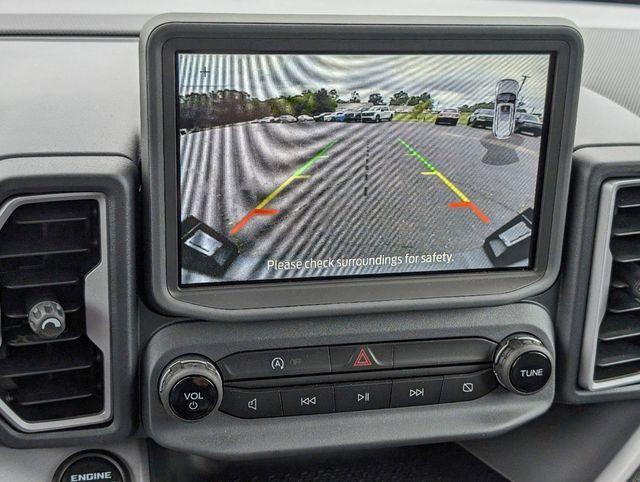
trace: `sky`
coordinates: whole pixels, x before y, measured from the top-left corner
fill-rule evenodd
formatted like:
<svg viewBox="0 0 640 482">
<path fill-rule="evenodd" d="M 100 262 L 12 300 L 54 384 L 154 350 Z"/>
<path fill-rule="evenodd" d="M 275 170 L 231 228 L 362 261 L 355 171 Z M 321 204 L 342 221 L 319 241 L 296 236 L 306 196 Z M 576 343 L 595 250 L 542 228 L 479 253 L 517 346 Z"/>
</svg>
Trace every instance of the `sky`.
<svg viewBox="0 0 640 482">
<path fill-rule="evenodd" d="M 348 100 L 353 90 L 359 92 L 362 101 L 366 101 L 371 93 L 381 93 L 386 103 L 395 92 L 403 90 L 410 95 L 419 95 L 424 92 L 430 93 L 440 108 L 493 101 L 496 83 L 507 77 L 521 82 L 524 75 L 528 76 L 520 96 L 530 111 L 540 112 L 544 110 L 549 57 L 545 54 L 437 55 L 265 55 L 221 54 L 180 54 L 178 65 L 180 94 L 226 89 L 245 91 L 253 97 L 264 99 L 301 93 L 305 89 L 336 89 L 342 99 Z"/>
</svg>

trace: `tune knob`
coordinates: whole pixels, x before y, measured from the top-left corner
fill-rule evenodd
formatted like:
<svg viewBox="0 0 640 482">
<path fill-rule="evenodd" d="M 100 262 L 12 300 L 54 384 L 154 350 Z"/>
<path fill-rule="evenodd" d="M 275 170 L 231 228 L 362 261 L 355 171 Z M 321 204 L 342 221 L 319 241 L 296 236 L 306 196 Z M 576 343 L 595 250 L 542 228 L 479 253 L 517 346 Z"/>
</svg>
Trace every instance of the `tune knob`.
<svg viewBox="0 0 640 482">
<path fill-rule="evenodd" d="M 205 357 L 198 355 L 188 355 L 176 359 L 166 367 L 161 376 L 159 384 L 159 393 L 161 401 L 167 411 L 181 420 L 190 421 L 197 421 L 207 416 L 220 405 L 222 397 L 222 380 L 220 375 L 213 363 Z"/>
<path fill-rule="evenodd" d="M 65 312 L 60 304 L 51 300 L 45 300 L 36 303 L 29 309 L 28 316 L 29 326 L 35 334 L 44 339 L 52 339 L 61 335 L 66 330 L 66 325 Z"/>
<path fill-rule="evenodd" d="M 514 334 L 502 341 L 497 348 L 494 360 L 494 372 L 498 380 L 503 387 L 512 392 L 523 395 L 533 394 L 541 390 L 547 383 L 551 375 L 552 367 L 552 355 L 539 339 L 529 334 Z"/>
</svg>

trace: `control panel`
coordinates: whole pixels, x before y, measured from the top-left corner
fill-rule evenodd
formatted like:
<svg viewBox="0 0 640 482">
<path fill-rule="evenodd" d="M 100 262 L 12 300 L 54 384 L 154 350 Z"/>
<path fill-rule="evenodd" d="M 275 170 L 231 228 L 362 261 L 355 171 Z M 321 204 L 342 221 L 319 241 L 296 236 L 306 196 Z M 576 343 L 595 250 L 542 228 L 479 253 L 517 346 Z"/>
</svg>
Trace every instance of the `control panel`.
<svg viewBox="0 0 640 482">
<path fill-rule="evenodd" d="M 165 368 L 159 382 L 160 398 L 165 409 L 174 416 L 184 421 L 199 421 L 216 409 L 231 416 L 247 419 L 321 414 L 430 405 L 470 401 L 483 397 L 500 385 L 513 393 L 526 395 L 537 392 L 546 385 L 552 370 L 552 356 L 539 339 L 529 334 L 515 334 L 498 343 L 482 338 L 464 338 L 327 346 L 239 352 L 213 362 L 202 356 L 189 354 L 176 359 Z"/>
</svg>

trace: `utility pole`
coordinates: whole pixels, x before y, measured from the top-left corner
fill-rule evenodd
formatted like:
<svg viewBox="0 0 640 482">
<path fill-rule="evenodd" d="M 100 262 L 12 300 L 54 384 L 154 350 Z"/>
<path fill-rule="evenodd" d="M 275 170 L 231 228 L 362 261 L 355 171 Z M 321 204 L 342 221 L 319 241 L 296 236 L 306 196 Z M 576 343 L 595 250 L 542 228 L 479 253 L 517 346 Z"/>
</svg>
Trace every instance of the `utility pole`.
<svg viewBox="0 0 640 482">
<path fill-rule="evenodd" d="M 523 75 L 522 78 L 518 92 L 518 100 L 516 108 L 524 107 L 525 103 L 520 94 L 526 82 L 526 80 L 531 76 L 527 75 Z"/>
</svg>

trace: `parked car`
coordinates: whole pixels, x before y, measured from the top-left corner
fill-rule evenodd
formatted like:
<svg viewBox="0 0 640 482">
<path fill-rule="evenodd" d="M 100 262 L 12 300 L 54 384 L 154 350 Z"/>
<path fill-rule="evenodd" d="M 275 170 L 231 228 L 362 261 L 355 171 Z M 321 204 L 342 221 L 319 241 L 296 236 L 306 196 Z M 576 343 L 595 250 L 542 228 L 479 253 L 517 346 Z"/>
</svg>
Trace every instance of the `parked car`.
<svg viewBox="0 0 640 482">
<path fill-rule="evenodd" d="M 476 109 L 469 118 L 466 125 L 473 127 L 481 127 L 483 128 L 488 127 L 492 127 L 494 117 L 494 113 L 492 109 Z"/>
<path fill-rule="evenodd" d="M 516 80 L 510 79 L 503 79 L 496 84 L 496 96 L 494 112 L 494 119 L 492 127 L 494 136 L 498 139 L 503 139 L 507 138 L 513 134 L 515 127 L 515 118 L 517 103 L 517 97 L 520 89 L 520 85 Z"/>
<path fill-rule="evenodd" d="M 323 122 L 327 121 L 326 117 L 332 114 L 334 112 L 324 112 L 313 117 L 313 119 L 317 122 Z"/>
<path fill-rule="evenodd" d="M 252 121 L 252 123 L 270 123 L 275 121 L 275 118 L 271 116 L 267 117 L 265 117 Z"/>
<path fill-rule="evenodd" d="M 325 117 L 325 121 L 336 122 L 344 122 L 345 120 L 345 113 L 341 111 L 337 111 L 330 114 Z"/>
<path fill-rule="evenodd" d="M 453 126 L 457 125 L 460 115 L 458 108 L 445 108 L 438 112 L 435 121 L 436 125 L 444 124 L 453 125 Z"/>
<path fill-rule="evenodd" d="M 291 115 L 282 115 L 278 117 L 272 122 L 281 123 L 293 123 L 297 122 L 297 118 Z"/>
<path fill-rule="evenodd" d="M 348 122 L 361 122 L 362 120 L 361 116 L 363 112 L 370 109 L 370 107 L 368 106 L 364 106 L 359 108 L 351 110 L 345 112 L 345 121 Z"/>
<path fill-rule="evenodd" d="M 542 135 L 542 128 L 543 124 L 538 117 L 532 114 L 526 113 L 518 113 L 516 116 L 514 132 L 519 133 L 528 133 L 534 136 L 534 137 L 538 137 Z"/>
<path fill-rule="evenodd" d="M 314 121 L 314 117 L 304 114 L 303 114 L 297 117 L 298 122 Z"/>
<path fill-rule="evenodd" d="M 368 108 L 361 113 L 361 122 L 372 122 L 391 121 L 393 118 L 393 113 L 388 106 L 384 105 L 380 105 L 374 106 Z"/>
</svg>

